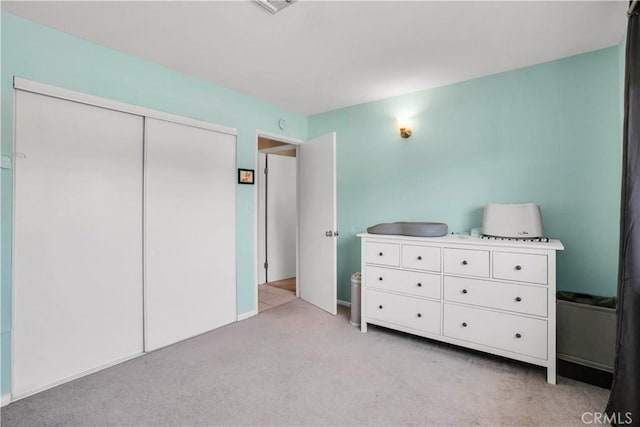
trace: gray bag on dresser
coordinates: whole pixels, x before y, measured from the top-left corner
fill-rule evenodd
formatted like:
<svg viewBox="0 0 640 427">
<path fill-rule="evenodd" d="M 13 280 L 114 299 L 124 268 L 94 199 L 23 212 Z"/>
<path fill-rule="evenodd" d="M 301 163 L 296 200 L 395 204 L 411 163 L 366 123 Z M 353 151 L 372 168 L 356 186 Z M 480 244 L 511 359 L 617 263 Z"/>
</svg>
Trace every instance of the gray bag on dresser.
<svg viewBox="0 0 640 427">
<path fill-rule="evenodd" d="M 422 222 L 395 222 L 393 223 L 381 223 L 367 228 L 367 232 L 373 234 L 398 235 L 421 237 L 438 237 L 446 235 L 448 232 L 448 226 L 444 223 Z"/>
</svg>

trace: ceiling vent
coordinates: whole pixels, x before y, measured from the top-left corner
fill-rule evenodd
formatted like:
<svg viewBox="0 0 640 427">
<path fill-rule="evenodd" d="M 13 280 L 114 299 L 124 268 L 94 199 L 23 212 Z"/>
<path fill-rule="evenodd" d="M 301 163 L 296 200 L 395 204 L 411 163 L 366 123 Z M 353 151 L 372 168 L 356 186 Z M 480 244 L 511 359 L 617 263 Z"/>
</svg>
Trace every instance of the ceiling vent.
<svg viewBox="0 0 640 427">
<path fill-rule="evenodd" d="M 275 14 L 282 10 L 296 1 L 297 0 L 255 0 L 258 4 L 271 13 Z"/>
</svg>

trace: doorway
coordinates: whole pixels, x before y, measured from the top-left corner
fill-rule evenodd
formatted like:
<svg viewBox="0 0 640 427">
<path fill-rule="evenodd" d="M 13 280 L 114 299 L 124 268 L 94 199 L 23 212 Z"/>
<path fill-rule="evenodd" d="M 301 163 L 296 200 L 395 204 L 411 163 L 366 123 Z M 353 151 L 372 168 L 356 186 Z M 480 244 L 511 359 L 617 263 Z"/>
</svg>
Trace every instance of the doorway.
<svg viewBox="0 0 640 427">
<path fill-rule="evenodd" d="M 258 197 L 258 311 L 262 312 L 295 299 L 298 295 L 296 271 L 297 261 L 297 146 L 290 143 L 278 141 L 264 136 L 258 136 L 258 169 L 257 173 Z"/>
<path fill-rule="evenodd" d="M 289 209 L 289 213 L 295 210 L 295 215 L 286 223 L 290 227 L 295 227 L 295 246 L 290 244 L 288 248 L 295 248 L 293 256 L 289 256 L 288 260 L 295 259 L 295 296 L 288 294 L 288 300 L 298 297 L 333 315 L 337 314 L 337 250 L 336 169 L 336 133 L 333 132 L 303 141 L 259 131 L 256 134 L 256 182 L 258 187 L 255 192 L 256 243 L 255 247 L 256 289 L 254 314 L 260 312 L 260 292 L 263 296 L 262 301 L 272 306 L 261 306 L 268 311 L 280 300 L 267 293 L 282 294 L 284 290 L 271 285 L 272 281 L 287 279 L 292 277 L 273 277 L 271 260 L 273 253 L 264 255 L 263 251 L 269 251 L 269 224 L 274 215 L 262 215 L 259 208 L 265 208 L 269 200 L 273 200 L 273 185 L 263 186 L 265 176 L 273 178 L 273 167 L 268 167 L 266 176 L 260 160 L 261 154 L 265 154 L 265 160 L 280 157 L 271 155 L 277 153 L 281 156 L 295 158 L 295 180 L 288 177 L 288 181 L 295 182 L 296 207 Z M 267 238 L 260 230 L 267 230 Z M 266 194 L 261 193 L 266 189 Z"/>
</svg>

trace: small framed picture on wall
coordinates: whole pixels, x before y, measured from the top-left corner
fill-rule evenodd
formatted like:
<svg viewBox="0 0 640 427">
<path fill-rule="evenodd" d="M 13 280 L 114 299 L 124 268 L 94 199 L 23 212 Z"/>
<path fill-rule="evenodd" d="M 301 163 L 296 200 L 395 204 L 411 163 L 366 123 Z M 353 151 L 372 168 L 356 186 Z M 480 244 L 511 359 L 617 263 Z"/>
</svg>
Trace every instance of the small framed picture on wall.
<svg viewBox="0 0 640 427">
<path fill-rule="evenodd" d="M 254 170 L 248 169 L 238 169 L 238 183 L 241 184 L 254 184 Z"/>
</svg>

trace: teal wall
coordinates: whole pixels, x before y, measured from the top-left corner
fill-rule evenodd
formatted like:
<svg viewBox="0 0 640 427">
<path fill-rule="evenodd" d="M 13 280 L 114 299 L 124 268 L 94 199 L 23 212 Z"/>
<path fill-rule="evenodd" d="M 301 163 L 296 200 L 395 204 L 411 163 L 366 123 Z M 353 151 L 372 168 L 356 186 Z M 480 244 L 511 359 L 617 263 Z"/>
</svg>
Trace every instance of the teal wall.
<svg viewBox="0 0 640 427">
<path fill-rule="evenodd" d="M 13 129 L 13 100 L 12 77 L 17 76 L 65 88 L 210 122 L 238 129 L 237 150 L 237 167 L 255 168 L 256 129 L 301 139 L 307 138 L 307 121 L 306 117 L 148 62 L 99 46 L 2 11 L 1 26 L 2 43 L 0 84 L 2 109 L 1 153 L 12 153 Z M 239 185 L 237 189 L 237 313 L 242 314 L 255 309 L 254 210 L 254 186 Z M 2 170 L 1 229 L 1 316 L 0 320 L 2 357 L 0 395 L 10 391 L 9 359 L 11 316 L 11 171 Z M 287 119 L 287 131 L 282 131 L 276 126 L 279 118 Z"/>
<path fill-rule="evenodd" d="M 558 254 L 558 288 L 609 296 L 616 293 L 620 180 L 621 170 L 621 137 L 618 48 L 613 47 L 513 71 L 316 115 L 309 118 L 309 138 L 331 131 L 337 131 L 338 223 L 340 234 L 338 245 L 338 299 L 350 300 L 349 276 L 360 269 L 360 251 L 357 233 L 376 223 L 392 221 L 445 221 L 452 232 L 464 232 L 481 225 L 485 202 L 510 203 L 535 202 L 541 206 L 545 235 L 562 240 L 567 250 Z M 394 119 L 398 114 L 409 117 L 413 133 L 409 140 L 399 138 Z"/>
</svg>

